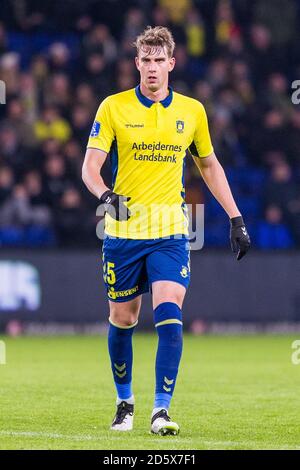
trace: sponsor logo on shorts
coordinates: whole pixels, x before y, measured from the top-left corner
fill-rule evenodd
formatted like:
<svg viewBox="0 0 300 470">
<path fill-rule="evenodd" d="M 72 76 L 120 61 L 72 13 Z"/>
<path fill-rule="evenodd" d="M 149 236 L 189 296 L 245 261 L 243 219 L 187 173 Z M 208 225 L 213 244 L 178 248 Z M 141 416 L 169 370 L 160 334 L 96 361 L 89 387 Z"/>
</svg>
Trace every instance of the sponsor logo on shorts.
<svg viewBox="0 0 300 470">
<path fill-rule="evenodd" d="M 139 287 L 138 285 L 134 287 L 133 288 L 122 291 L 115 291 L 113 287 L 110 287 L 108 291 L 108 297 L 112 299 L 116 299 L 122 297 L 126 297 L 133 294 L 137 292 Z"/>
</svg>

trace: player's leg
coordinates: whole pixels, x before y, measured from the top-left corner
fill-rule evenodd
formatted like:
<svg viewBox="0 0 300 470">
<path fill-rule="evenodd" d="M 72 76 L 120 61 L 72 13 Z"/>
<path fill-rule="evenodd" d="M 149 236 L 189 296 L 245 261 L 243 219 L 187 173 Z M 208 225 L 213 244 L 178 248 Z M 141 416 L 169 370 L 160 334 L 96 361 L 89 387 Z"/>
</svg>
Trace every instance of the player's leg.
<svg viewBox="0 0 300 470">
<path fill-rule="evenodd" d="M 179 426 L 169 417 L 168 412 L 175 387 L 182 351 L 183 340 L 182 333 L 182 315 L 181 310 L 186 290 L 182 285 L 172 281 L 157 281 L 152 284 L 154 315 L 155 326 L 158 336 L 158 345 L 155 364 L 156 378 L 155 397 L 151 423 L 151 428 L 152 432 L 162 434 L 178 434 L 179 430 Z"/>
<path fill-rule="evenodd" d="M 133 360 L 132 341 L 133 332 L 138 320 L 141 304 L 141 295 L 130 301 L 119 303 L 109 301 L 110 307 L 109 327 L 108 338 L 108 346 L 111 363 L 111 367 L 114 381 L 117 393 L 117 410 L 111 429 L 118 431 L 128 431 L 132 429 L 133 425 L 134 401 L 134 397 L 132 389 L 132 364 Z"/>
<path fill-rule="evenodd" d="M 134 398 L 131 384 L 132 368 L 132 337 L 141 306 L 141 294 L 148 290 L 145 265 L 142 250 L 134 240 L 106 238 L 103 244 L 103 270 L 110 310 L 108 340 L 108 346 L 111 362 L 113 377 L 117 393 L 117 413 L 112 425 L 112 430 L 126 431 L 132 429 L 133 419 Z"/>
<path fill-rule="evenodd" d="M 178 434 L 179 426 L 169 418 L 168 412 L 175 387 L 182 351 L 183 340 L 182 331 L 182 306 L 189 280 L 189 251 L 186 244 L 183 240 L 164 240 L 158 250 L 153 253 L 148 260 L 149 281 L 151 282 L 155 325 L 158 336 L 158 346 L 156 358 L 156 382 L 154 408 L 152 414 L 151 431 L 160 434 Z"/>
<path fill-rule="evenodd" d="M 141 295 L 130 301 L 119 303 L 109 302 L 110 306 L 109 328 L 108 337 L 108 347 L 111 361 L 111 365 L 113 376 L 118 398 L 120 401 L 130 399 L 132 396 L 132 361 L 133 357 L 132 346 L 132 338 L 135 327 L 137 323 L 141 305 Z"/>
</svg>

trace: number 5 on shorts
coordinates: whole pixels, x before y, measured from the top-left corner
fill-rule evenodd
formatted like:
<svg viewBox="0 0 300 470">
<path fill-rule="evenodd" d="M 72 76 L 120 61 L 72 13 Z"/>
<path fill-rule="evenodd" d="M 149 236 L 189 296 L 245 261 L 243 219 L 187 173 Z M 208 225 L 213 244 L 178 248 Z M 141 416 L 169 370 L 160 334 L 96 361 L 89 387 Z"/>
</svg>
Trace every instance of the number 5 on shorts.
<svg viewBox="0 0 300 470">
<path fill-rule="evenodd" d="M 115 263 L 109 262 L 105 263 L 104 263 L 103 267 L 104 273 L 104 281 L 111 285 L 112 285 L 116 282 L 116 278 L 115 273 L 113 269 L 115 267 Z"/>
</svg>

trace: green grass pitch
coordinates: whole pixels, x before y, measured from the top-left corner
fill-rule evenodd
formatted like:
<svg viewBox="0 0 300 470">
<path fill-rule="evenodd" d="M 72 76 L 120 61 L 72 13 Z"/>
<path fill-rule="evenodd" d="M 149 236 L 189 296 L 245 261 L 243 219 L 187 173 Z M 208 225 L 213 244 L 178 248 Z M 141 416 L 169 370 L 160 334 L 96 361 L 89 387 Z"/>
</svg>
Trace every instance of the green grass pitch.
<svg viewBox="0 0 300 470">
<path fill-rule="evenodd" d="M 0 366 L 0 449 L 88 449 L 123 450 L 239 449 L 300 449 L 300 367 L 291 363 L 292 343 L 298 336 L 260 336 L 226 337 L 209 336 L 201 337 L 185 335 L 183 358 L 170 414 L 180 425 L 181 429 L 179 436 L 160 437 L 149 434 L 149 424 L 153 398 L 156 339 L 154 335 L 136 334 L 134 338 L 134 390 L 136 398 L 135 428 L 127 434 L 111 432 L 109 428 L 115 409 L 115 391 L 112 383 L 105 337 L 85 337 L 5 338 L 7 363 Z"/>
</svg>

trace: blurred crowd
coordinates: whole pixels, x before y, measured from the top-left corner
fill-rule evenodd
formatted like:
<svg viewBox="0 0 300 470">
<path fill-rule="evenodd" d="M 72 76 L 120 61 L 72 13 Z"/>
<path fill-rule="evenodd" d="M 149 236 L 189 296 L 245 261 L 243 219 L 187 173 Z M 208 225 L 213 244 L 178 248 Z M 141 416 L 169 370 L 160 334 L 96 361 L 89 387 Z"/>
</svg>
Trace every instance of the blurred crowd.
<svg viewBox="0 0 300 470">
<path fill-rule="evenodd" d="M 6 104 L 0 104 L 0 246 L 95 246 L 98 242 L 95 232 L 97 200 L 87 192 L 81 180 L 81 168 L 87 141 L 97 107 L 105 96 L 137 86 L 138 78 L 134 63 L 135 49 L 131 46 L 136 37 L 148 24 L 168 26 L 172 31 L 176 42 L 176 66 L 171 75 L 171 84 L 175 90 L 200 100 L 207 109 L 215 152 L 226 171 L 235 197 L 246 221 L 255 246 L 262 249 L 300 247 L 300 106 L 292 102 L 292 82 L 300 78 L 300 2 L 296 0 L 158 0 L 123 1 L 119 0 L 56 0 L 39 2 L 35 0 L 3 0 L 0 15 L 0 78 L 6 83 Z M 206 209 L 206 246 L 228 246 L 226 216 L 208 193 L 191 158 L 186 171 L 187 202 L 193 205 L 204 202 Z M 110 166 L 108 158 L 104 170 L 104 179 L 110 185 Z"/>
</svg>

